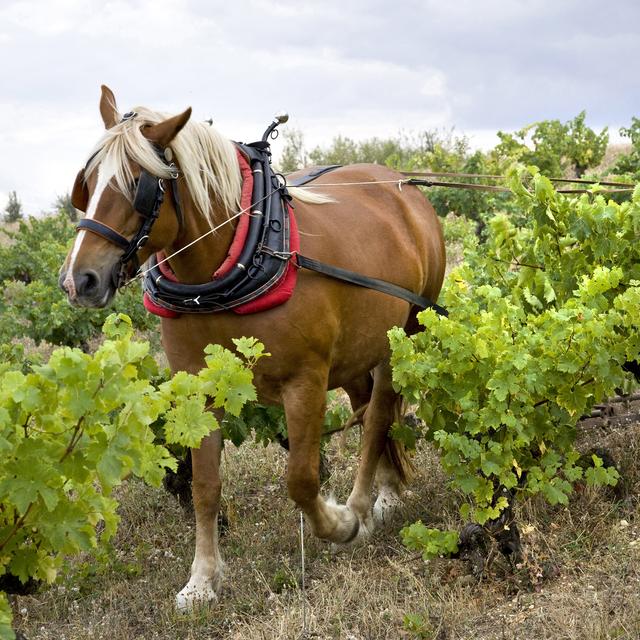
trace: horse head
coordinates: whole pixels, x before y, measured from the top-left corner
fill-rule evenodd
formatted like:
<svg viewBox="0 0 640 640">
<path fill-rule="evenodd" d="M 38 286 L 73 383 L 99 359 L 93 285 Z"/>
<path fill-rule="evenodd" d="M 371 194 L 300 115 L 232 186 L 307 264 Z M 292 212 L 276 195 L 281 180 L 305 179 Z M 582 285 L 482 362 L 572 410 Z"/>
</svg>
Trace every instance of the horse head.
<svg viewBox="0 0 640 640">
<path fill-rule="evenodd" d="M 172 244 L 179 233 L 181 227 L 176 182 L 180 168 L 174 164 L 170 145 L 190 118 L 191 108 L 176 116 L 160 119 L 156 113 L 141 109 L 119 116 L 113 92 L 103 84 L 100 105 L 100 111 L 106 131 L 84 168 L 77 175 L 72 192 L 72 205 L 86 214 L 79 224 L 76 239 L 60 271 L 59 283 L 73 305 L 101 308 L 111 301 L 118 287 L 132 277 L 137 269 L 151 254 Z M 172 193 L 172 197 L 165 197 L 165 191 Z"/>
</svg>

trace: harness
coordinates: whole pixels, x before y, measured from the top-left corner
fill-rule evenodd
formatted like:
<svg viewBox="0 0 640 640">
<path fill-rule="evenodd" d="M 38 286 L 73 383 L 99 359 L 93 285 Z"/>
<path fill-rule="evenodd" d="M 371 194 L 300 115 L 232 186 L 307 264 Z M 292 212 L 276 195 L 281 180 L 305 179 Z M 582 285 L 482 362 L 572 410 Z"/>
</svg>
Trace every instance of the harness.
<svg viewBox="0 0 640 640">
<path fill-rule="evenodd" d="M 440 315 L 447 315 L 447 311 L 429 299 L 392 283 L 326 264 L 299 254 L 297 247 L 297 233 L 288 186 L 301 186 L 340 166 L 319 167 L 287 184 L 286 179 L 272 170 L 269 137 L 279 123 L 276 119 L 266 131 L 261 141 L 248 144 L 236 143 L 239 151 L 250 164 L 253 180 L 252 204 L 245 241 L 236 262 L 221 275 L 208 283 L 192 285 L 177 282 L 156 255 L 149 258 L 149 267 L 144 273 L 143 288 L 154 312 L 165 310 L 170 318 L 182 313 L 212 313 L 250 306 L 252 312 L 262 308 L 250 305 L 281 283 L 288 273 L 295 279 L 295 270 L 291 273 L 290 265 L 298 269 L 307 269 L 350 284 L 376 290 L 404 300 L 420 308 L 432 308 Z M 137 183 L 133 206 L 142 219 L 139 229 L 130 240 L 104 223 L 91 219 L 81 219 L 76 229 L 95 233 L 122 249 L 123 253 L 114 270 L 114 283 L 117 288 L 125 284 L 131 263 L 138 270 L 137 252 L 147 241 L 164 199 L 164 179 L 152 175 L 143 169 Z M 171 161 L 171 150 L 157 147 L 158 157 L 169 162 L 171 191 L 180 228 L 184 225 L 177 187 L 178 169 Z M 276 303 L 284 302 L 294 289 L 291 285 L 287 296 Z M 76 201 L 74 188 L 74 207 L 84 210 Z M 85 177 L 82 170 L 75 181 Z M 127 113 L 124 118 L 136 116 Z"/>
<path fill-rule="evenodd" d="M 144 290 L 154 304 L 169 310 L 182 313 L 211 313 L 239 307 L 262 296 L 281 280 L 294 253 L 290 249 L 292 213 L 285 181 L 275 174 L 271 166 L 269 144 L 265 140 L 245 145 L 237 143 L 238 150 L 249 161 L 253 178 L 253 188 L 248 228 L 242 249 L 236 263 L 222 275 L 207 283 L 190 285 L 171 280 L 167 273 L 159 267 L 157 256 L 151 257 L 144 278 Z"/>
</svg>

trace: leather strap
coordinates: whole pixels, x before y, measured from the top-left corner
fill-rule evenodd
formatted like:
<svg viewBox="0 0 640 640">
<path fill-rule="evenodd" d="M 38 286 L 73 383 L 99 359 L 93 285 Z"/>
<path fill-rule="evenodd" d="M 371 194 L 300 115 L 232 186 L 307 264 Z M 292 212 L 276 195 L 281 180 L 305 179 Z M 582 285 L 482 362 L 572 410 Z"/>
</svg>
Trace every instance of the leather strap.
<svg viewBox="0 0 640 640">
<path fill-rule="evenodd" d="M 126 251 L 129 247 L 130 241 L 110 227 L 105 224 L 93 219 L 87 218 L 83 218 L 78 223 L 75 230 L 82 230 L 89 231 L 109 241 Z"/>
<path fill-rule="evenodd" d="M 295 178 L 286 177 L 288 187 L 296 187 L 304 185 L 314 180 L 325 173 L 329 172 L 341 167 L 342 165 L 335 164 L 337 165 L 318 166 L 314 168 L 306 174 Z"/>
<path fill-rule="evenodd" d="M 432 308 L 440 315 L 447 317 L 449 313 L 443 307 L 426 298 L 404 288 L 386 281 L 366 276 L 317 261 L 301 255 L 295 254 L 295 262 L 299 267 L 315 271 L 324 275 L 362 287 L 376 290 L 404 300 L 423 309 Z"/>
<path fill-rule="evenodd" d="M 221 277 L 203 284 L 190 285 L 168 280 L 159 269 L 155 255 L 150 258 L 150 267 L 145 271 L 144 288 L 150 299 L 157 305 L 173 311 L 188 313 L 211 313 L 233 308 L 255 300 L 275 286 L 285 274 L 290 256 L 289 240 L 290 228 L 286 189 L 274 174 L 269 161 L 268 143 L 260 142 L 247 145 L 237 143 L 239 150 L 249 163 L 254 174 L 251 215 L 246 240 L 235 265 Z"/>
</svg>

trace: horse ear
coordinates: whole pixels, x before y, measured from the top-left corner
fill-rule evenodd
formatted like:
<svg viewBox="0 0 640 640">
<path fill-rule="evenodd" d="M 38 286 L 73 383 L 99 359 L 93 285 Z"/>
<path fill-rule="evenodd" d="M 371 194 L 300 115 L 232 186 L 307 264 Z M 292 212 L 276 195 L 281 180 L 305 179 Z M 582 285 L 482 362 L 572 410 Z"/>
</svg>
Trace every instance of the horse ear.
<svg viewBox="0 0 640 640">
<path fill-rule="evenodd" d="M 155 125 L 148 126 L 143 128 L 143 135 L 148 139 L 163 148 L 167 147 L 179 132 L 187 123 L 193 110 L 189 106 L 184 112 Z"/>
<path fill-rule="evenodd" d="M 106 129 L 112 128 L 119 120 L 119 115 L 117 109 L 115 97 L 112 91 L 105 85 L 101 86 L 100 112 Z"/>
<path fill-rule="evenodd" d="M 71 195 L 71 202 L 74 207 L 82 212 L 86 212 L 88 201 L 88 190 L 85 181 L 85 174 L 84 169 L 81 169 L 76 176 Z"/>
</svg>

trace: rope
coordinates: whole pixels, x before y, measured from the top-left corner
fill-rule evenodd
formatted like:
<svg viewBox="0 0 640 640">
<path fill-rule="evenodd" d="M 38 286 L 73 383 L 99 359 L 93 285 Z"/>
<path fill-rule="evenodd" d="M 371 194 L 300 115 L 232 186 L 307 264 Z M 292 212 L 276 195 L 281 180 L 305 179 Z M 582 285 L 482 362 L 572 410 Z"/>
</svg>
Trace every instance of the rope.
<svg viewBox="0 0 640 640">
<path fill-rule="evenodd" d="M 306 599 L 305 570 L 305 559 L 304 536 L 304 519 L 302 511 L 300 513 L 300 535 L 301 557 L 301 581 L 303 605 L 303 619 L 302 638 L 308 638 L 307 621 L 307 612 L 306 608 L 307 604 Z"/>
<path fill-rule="evenodd" d="M 510 188 L 501 186 L 426 180 L 420 181 L 416 179 L 409 178 L 402 180 L 379 180 L 356 182 L 334 183 L 323 183 L 303 185 L 294 188 L 299 189 L 321 189 L 327 187 L 356 186 L 366 186 L 384 184 L 396 184 L 401 191 L 402 185 L 411 185 L 433 187 L 444 187 L 495 192 L 511 192 Z M 635 186 L 628 186 L 624 188 L 608 189 L 603 189 L 596 192 L 601 194 L 622 193 L 630 192 L 634 191 Z M 592 193 L 591 191 L 584 189 L 558 189 L 556 193 L 571 194 L 579 194 Z M 561 179 L 552 179 L 556 181 L 566 181 Z M 602 183 L 593 182 L 589 184 L 604 184 Z M 417 175 L 411 174 L 403 173 L 403 175 Z M 567 179 L 566 182 L 574 181 Z M 481 177 L 479 176 L 473 175 L 473 177 Z"/>
<path fill-rule="evenodd" d="M 381 180 L 357 182 L 333 183 L 312 184 L 297 186 L 291 188 L 299 189 L 318 188 L 342 186 L 361 186 L 383 184 L 408 184 L 409 180 L 396 179 L 394 180 Z"/>
<path fill-rule="evenodd" d="M 498 180 L 503 180 L 507 178 L 503 175 L 482 174 L 447 172 L 424 172 L 400 171 L 401 175 L 410 176 L 437 177 L 458 177 Z M 548 178 L 552 182 L 590 184 L 599 184 L 604 186 L 621 187 L 629 188 L 633 186 L 628 183 L 605 181 L 576 178 Z"/>
</svg>

